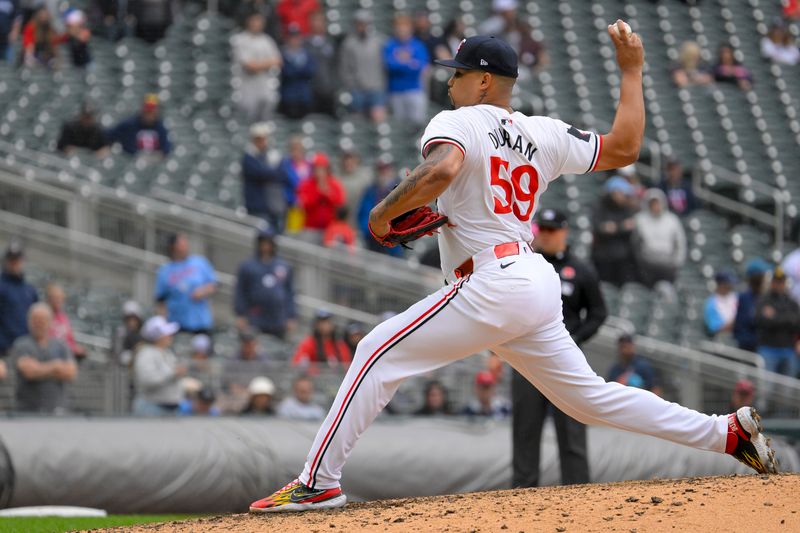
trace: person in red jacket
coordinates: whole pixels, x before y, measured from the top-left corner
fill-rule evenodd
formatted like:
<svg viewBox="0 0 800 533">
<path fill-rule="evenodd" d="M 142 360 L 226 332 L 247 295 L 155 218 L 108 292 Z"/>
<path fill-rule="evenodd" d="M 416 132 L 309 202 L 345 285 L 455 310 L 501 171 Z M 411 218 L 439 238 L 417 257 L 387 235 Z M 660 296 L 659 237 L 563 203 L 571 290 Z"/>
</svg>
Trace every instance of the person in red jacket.
<svg viewBox="0 0 800 533">
<path fill-rule="evenodd" d="M 335 337 L 335 326 L 332 320 L 332 314 L 324 309 L 319 309 L 316 313 L 312 333 L 300 342 L 292 360 L 292 366 L 306 366 L 309 373 L 316 373 L 320 366 L 335 367 L 341 365 L 349 365 L 351 358 L 350 349 L 344 341 Z"/>
<path fill-rule="evenodd" d="M 303 36 L 310 34 L 310 15 L 321 8 L 317 0 L 281 0 L 276 7 L 276 12 L 281 22 L 282 32 L 284 36 L 288 33 L 288 29 L 291 24 L 298 24 L 300 31 Z"/>
<path fill-rule="evenodd" d="M 334 221 L 337 209 L 345 204 L 345 192 L 341 183 L 331 172 L 329 159 L 324 153 L 317 153 L 313 160 L 313 170 L 312 177 L 301 183 L 298 188 L 298 195 L 301 207 L 305 210 L 305 229 L 324 230 Z"/>
<path fill-rule="evenodd" d="M 333 248 L 344 247 L 350 253 L 355 252 L 356 242 L 356 234 L 354 229 L 348 222 L 349 211 L 346 205 L 336 210 L 336 218 L 327 228 L 323 234 L 322 242 L 323 246 Z"/>
</svg>

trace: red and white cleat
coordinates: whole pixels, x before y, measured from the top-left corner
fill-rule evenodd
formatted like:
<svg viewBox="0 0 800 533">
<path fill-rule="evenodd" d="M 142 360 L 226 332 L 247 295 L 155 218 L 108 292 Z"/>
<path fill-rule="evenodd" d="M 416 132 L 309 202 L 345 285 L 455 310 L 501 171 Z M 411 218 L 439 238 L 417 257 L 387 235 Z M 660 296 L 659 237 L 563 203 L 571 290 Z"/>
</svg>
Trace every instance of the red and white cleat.
<svg viewBox="0 0 800 533">
<path fill-rule="evenodd" d="M 752 468 L 757 472 L 763 474 L 778 473 L 778 463 L 775 457 L 775 453 L 770 446 L 770 439 L 764 436 L 760 417 L 753 407 L 743 407 L 728 416 L 728 432 L 726 448 L 726 452 L 744 464 Z"/>
<path fill-rule="evenodd" d="M 301 511 L 317 509 L 326 509 L 342 507 L 346 504 L 346 496 L 342 493 L 341 488 L 323 489 L 311 489 L 298 480 L 294 480 L 282 488 L 267 497 L 252 503 L 249 509 L 251 513 L 283 512 L 292 511 Z"/>
</svg>

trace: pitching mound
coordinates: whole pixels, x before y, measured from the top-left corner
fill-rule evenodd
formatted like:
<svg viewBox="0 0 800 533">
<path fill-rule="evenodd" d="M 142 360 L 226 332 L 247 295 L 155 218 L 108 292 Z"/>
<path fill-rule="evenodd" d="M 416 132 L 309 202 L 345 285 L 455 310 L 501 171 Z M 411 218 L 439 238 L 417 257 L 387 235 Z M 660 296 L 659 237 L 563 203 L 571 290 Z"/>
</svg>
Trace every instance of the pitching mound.
<svg viewBox="0 0 800 533">
<path fill-rule="evenodd" d="M 475 532 L 504 531 L 513 532 L 579 532 L 602 531 L 639 532 L 678 531 L 710 533 L 715 532 L 800 532 L 800 474 L 782 474 L 774 476 L 739 476 L 619 483 L 488 492 L 434 497 L 379 501 L 352 504 L 343 509 L 296 514 L 232 515 L 189 521 L 112 530 L 143 533 L 165 532 L 325 532 L 383 531 L 398 532 L 428 531 Z"/>
</svg>

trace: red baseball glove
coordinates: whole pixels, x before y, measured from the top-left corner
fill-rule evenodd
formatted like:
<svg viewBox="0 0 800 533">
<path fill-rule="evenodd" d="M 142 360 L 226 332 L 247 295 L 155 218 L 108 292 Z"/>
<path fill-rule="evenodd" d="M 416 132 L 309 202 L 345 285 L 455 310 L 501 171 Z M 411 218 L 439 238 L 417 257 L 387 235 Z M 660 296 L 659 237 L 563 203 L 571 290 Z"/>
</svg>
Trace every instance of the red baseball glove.
<svg viewBox="0 0 800 533">
<path fill-rule="evenodd" d="M 379 237 L 369 228 L 372 235 L 382 246 L 391 247 L 398 245 L 408 248 L 407 243 L 411 242 L 423 236 L 438 233 L 438 228 L 448 223 L 448 217 L 434 211 L 427 206 L 423 206 L 403 214 L 393 219 L 390 223 L 390 230 L 384 235 Z"/>
</svg>

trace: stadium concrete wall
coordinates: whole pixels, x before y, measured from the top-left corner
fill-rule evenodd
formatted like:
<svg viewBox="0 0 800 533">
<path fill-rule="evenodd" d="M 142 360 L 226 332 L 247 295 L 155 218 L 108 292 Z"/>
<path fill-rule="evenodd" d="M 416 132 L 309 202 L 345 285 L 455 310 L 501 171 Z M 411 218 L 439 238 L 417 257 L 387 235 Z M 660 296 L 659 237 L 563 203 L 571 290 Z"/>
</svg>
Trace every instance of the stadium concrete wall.
<svg viewBox="0 0 800 533">
<path fill-rule="evenodd" d="M 12 419 L 0 422 L 0 507 L 39 505 L 78 505 L 104 509 L 114 513 L 194 512 L 206 513 L 246 511 L 248 502 L 264 496 L 297 476 L 317 429 L 317 423 L 301 423 L 270 419 L 66 419 Z M 461 420 L 425 419 L 397 419 L 384 416 L 368 430 L 354 451 L 341 482 L 351 501 L 510 488 L 511 439 L 509 423 L 471 423 Z M 746 473 L 748 469 L 727 456 L 691 449 L 649 437 L 594 426 L 587 431 L 592 480 L 608 481 Z M 542 484 L 551 485 L 559 482 L 558 454 L 552 424 L 544 428 Z M 800 464 L 797 452 L 779 439 L 775 444 L 783 470 L 798 471 Z"/>
</svg>

